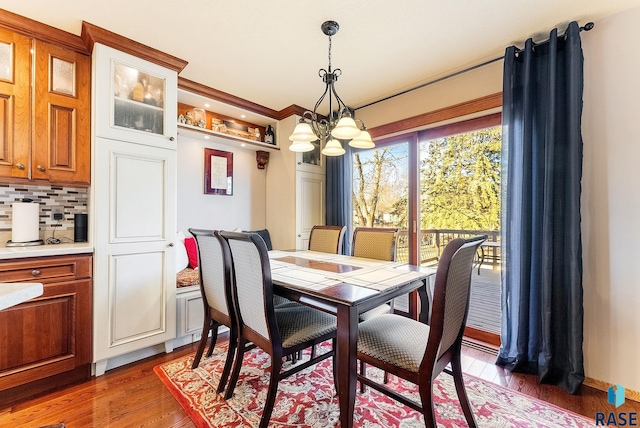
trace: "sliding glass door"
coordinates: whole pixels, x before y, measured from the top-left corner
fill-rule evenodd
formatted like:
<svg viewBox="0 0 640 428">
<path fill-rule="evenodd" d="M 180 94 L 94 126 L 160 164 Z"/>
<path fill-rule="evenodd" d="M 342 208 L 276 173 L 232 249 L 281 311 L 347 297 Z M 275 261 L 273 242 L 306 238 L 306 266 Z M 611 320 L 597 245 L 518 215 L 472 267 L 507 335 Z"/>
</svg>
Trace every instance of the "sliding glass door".
<svg viewBox="0 0 640 428">
<path fill-rule="evenodd" d="M 500 113 L 377 141 L 375 149 L 354 152 L 353 159 L 353 226 L 397 227 L 401 230 L 397 251 L 398 261 L 424 265 L 435 265 L 445 245 L 453 238 L 487 234 L 491 242 L 500 242 L 500 186 L 501 118 Z M 482 332 L 480 339 L 490 342 L 498 340 L 500 321 L 500 250 L 498 244 L 484 247 L 474 267 L 472 300 L 468 325 Z M 497 336 L 483 337 L 484 331 Z"/>
</svg>

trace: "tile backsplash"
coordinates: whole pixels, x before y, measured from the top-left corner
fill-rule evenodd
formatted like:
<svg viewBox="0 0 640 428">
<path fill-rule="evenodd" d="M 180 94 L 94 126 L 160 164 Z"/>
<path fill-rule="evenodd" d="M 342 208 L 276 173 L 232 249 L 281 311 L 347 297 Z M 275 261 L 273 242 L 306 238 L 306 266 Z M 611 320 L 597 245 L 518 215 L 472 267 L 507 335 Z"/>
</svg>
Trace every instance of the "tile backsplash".
<svg viewBox="0 0 640 428">
<path fill-rule="evenodd" d="M 0 186 L 0 244 L 11 238 L 12 212 L 12 204 L 26 198 L 40 204 L 39 224 L 41 238 L 45 239 L 55 233 L 55 237 L 73 237 L 74 221 L 74 214 L 88 213 L 88 188 L 77 188 L 41 185 L 2 184 Z M 63 207 L 63 218 L 60 222 L 52 219 L 51 212 L 53 207 Z"/>
</svg>

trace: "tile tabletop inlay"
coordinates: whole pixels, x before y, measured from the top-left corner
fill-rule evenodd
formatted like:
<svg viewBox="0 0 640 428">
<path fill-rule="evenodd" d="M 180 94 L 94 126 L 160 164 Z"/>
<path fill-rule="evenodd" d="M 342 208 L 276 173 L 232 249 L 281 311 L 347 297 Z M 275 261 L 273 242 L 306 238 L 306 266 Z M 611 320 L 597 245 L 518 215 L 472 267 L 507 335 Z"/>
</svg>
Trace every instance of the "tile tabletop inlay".
<svg viewBox="0 0 640 428">
<path fill-rule="evenodd" d="M 39 296 L 43 294 L 43 283 L 0 283 L 0 310 L 2 310 Z"/>
</svg>

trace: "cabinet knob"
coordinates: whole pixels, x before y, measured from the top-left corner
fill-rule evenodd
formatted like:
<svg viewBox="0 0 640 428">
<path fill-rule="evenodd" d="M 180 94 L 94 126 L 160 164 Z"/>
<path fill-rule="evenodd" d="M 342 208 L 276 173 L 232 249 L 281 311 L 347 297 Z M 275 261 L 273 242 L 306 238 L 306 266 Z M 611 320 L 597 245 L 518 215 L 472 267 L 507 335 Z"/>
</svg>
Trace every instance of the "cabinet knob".
<svg viewBox="0 0 640 428">
<path fill-rule="evenodd" d="M 301 234 L 298 234 L 297 237 L 301 237 Z"/>
<path fill-rule="evenodd" d="M 45 167 L 41 165 L 37 165 L 36 168 L 38 171 L 43 172 L 45 171 Z"/>
<path fill-rule="evenodd" d="M 32 276 L 36 277 L 40 275 L 41 273 L 41 271 L 37 269 L 33 269 L 35 270 L 32 270 L 31 275 L 32 273 Z"/>
<path fill-rule="evenodd" d="M 174 245 L 174 243 L 169 243 L 168 245 L 169 247 L 173 247 Z"/>
<path fill-rule="evenodd" d="M 176 139 L 172 136 L 170 137 L 169 138 L 170 141 L 174 141 Z"/>
<path fill-rule="evenodd" d="M 19 170 L 24 170 L 25 169 L 25 165 L 21 163 L 17 163 L 16 166 L 16 168 L 21 169 Z"/>
</svg>

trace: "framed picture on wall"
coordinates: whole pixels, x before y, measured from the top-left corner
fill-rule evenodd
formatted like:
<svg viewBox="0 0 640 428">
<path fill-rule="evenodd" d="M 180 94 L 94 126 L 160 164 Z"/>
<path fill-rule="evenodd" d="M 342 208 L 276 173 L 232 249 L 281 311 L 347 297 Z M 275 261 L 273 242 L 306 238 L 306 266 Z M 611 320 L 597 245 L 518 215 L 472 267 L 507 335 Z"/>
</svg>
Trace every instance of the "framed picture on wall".
<svg viewBox="0 0 640 428">
<path fill-rule="evenodd" d="M 233 153 L 219 150 L 205 148 L 204 165 L 204 194 L 233 195 Z"/>
</svg>

